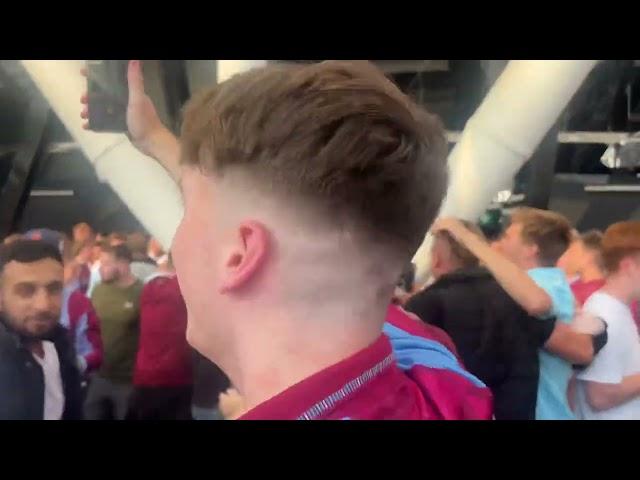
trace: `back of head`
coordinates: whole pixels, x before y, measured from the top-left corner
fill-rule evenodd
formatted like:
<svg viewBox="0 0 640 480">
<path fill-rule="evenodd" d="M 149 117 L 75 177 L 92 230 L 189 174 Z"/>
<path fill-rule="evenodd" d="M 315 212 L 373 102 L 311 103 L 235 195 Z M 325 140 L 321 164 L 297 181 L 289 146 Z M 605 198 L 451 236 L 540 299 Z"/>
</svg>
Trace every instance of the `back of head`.
<svg viewBox="0 0 640 480">
<path fill-rule="evenodd" d="M 588 256 L 587 260 L 590 262 L 594 262 L 597 267 L 601 270 L 606 270 L 604 263 L 602 252 L 603 233 L 599 230 L 593 229 L 581 234 L 580 241 Z"/>
<path fill-rule="evenodd" d="M 122 245 L 126 243 L 127 241 L 127 235 L 124 233 L 119 232 L 115 232 L 110 234 L 108 238 L 109 242 L 109 245 L 114 246 Z"/>
<path fill-rule="evenodd" d="M 606 230 L 602 239 L 602 252 L 605 267 L 609 273 L 615 273 L 619 271 L 621 263 L 626 257 L 640 257 L 640 221 L 627 221 L 613 224 Z"/>
<path fill-rule="evenodd" d="M 133 260 L 133 256 L 131 251 L 126 245 L 122 244 L 123 245 L 109 246 L 104 246 L 102 250 L 103 253 L 113 256 L 115 260 L 121 262 L 130 264 Z"/>
<path fill-rule="evenodd" d="M 473 268 L 479 266 L 479 261 L 476 256 L 472 254 L 469 250 L 456 240 L 446 231 L 443 231 L 436 234 L 437 237 L 442 238 L 446 241 L 450 248 L 452 256 L 461 268 Z M 461 220 L 464 226 L 479 237 L 486 240 L 486 239 L 482 231 L 475 223 L 465 220 Z"/>
<path fill-rule="evenodd" d="M 538 261 L 540 266 L 547 267 L 555 266 L 562 255 L 568 249 L 573 237 L 572 228 L 570 223 L 567 218 L 560 214 L 555 212 L 525 207 L 514 210 L 511 216 L 511 223 L 516 223 L 522 225 L 522 236 L 525 242 L 536 245 L 538 249 Z"/>
<path fill-rule="evenodd" d="M 437 248 L 437 243 L 434 243 L 433 259 L 432 272 L 435 278 L 437 278 L 460 269 L 471 269 L 479 266 L 479 262 L 476 256 L 471 253 L 468 249 L 461 244 L 447 231 L 441 231 L 435 234 L 435 241 L 440 242 L 444 247 Z M 477 225 L 472 222 L 461 220 L 465 227 L 480 237 L 485 239 L 483 232 Z"/>
<path fill-rule="evenodd" d="M 602 247 L 603 233 L 599 230 L 593 229 L 586 232 L 580 236 L 580 240 L 586 248 L 592 250 L 597 251 L 601 251 Z"/>
<path fill-rule="evenodd" d="M 290 209 L 300 225 L 321 225 L 329 232 L 340 232 L 377 258 L 389 260 L 387 283 L 392 286 L 421 243 L 440 206 L 447 187 L 446 162 L 447 145 L 441 123 L 416 105 L 374 66 L 367 62 L 328 61 L 306 66 L 270 66 L 240 74 L 194 98 L 186 108 L 182 132 L 182 162 L 219 177 L 236 176 L 280 205 L 283 212 Z"/>
<path fill-rule="evenodd" d="M 134 259 L 141 260 L 147 258 L 148 246 L 148 241 L 146 236 L 142 233 L 138 232 L 134 232 L 127 237 L 126 245 L 132 253 Z"/>
</svg>

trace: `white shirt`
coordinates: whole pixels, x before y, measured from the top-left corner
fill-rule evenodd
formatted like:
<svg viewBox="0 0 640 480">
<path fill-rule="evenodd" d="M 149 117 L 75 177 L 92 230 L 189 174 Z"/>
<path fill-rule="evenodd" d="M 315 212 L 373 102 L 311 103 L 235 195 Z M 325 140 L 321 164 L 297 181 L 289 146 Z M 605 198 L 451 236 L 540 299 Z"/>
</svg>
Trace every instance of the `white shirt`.
<svg viewBox="0 0 640 480">
<path fill-rule="evenodd" d="M 158 270 L 156 265 L 144 262 L 131 262 L 131 273 L 138 279 L 143 282 L 144 282 Z"/>
<path fill-rule="evenodd" d="M 89 283 L 86 294 L 88 298 L 91 298 L 92 293 L 96 286 L 101 283 L 100 266 L 100 261 L 96 261 L 90 268 L 90 276 Z"/>
<path fill-rule="evenodd" d="M 53 343 L 49 341 L 43 341 L 42 344 L 45 357 L 41 358 L 33 354 L 34 359 L 39 363 L 43 371 L 45 388 L 44 409 L 44 420 L 61 420 L 64 411 L 65 399 L 61 375 L 58 355 L 55 347 Z"/>
<path fill-rule="evenodd" d="M 621 383 L 624 377 L 635 374 L 640 372 L 640 341 L 630 308 L 618 299 L 602 291 L 598 291 L 590 296 L 584 306 L 584 310 L 603 319 L 608 325 L 608 340 L 606 345 L 596 356 L 591 365 L 578 374 L 576 405 L 576 413 L 579 418 L 589 420 L 635 420 L 640 419 L 640 396 L 618 406 L 599 412 L 591 410 L 586 398 L 586 385 L 584 381 L 615 384 Z"/>
</svg>

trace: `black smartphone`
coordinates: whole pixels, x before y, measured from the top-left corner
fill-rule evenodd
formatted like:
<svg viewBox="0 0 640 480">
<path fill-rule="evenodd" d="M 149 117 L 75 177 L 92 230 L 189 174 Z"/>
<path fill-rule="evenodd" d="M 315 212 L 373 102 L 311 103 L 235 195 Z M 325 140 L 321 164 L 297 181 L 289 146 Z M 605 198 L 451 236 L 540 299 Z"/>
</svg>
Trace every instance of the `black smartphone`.
<svg viewBox="0 0 640 480">
<path fill-rule="evenodd" d="M 120 133 L 127 132 L 126 117 L 126 112 L 128 100 L 128 91 L 127 76 L 128 60 L 87 60 L 89 130 L 99 132 L 116 132 Z"/>
</svg>

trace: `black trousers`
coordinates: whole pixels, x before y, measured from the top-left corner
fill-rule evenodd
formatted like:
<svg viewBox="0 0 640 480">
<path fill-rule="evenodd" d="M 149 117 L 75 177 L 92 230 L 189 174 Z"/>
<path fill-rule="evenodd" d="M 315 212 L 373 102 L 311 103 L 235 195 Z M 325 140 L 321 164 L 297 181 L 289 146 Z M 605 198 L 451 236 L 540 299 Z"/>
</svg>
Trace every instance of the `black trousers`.
<svg viewBox="0 0 640 480">
<path fill-rule="evenodd" d="M 192 420 L 191 412 L 192 386 L 184 386 L 182 387 L 135 387 L 131 399 L 127 420 Z"/>
</svg>

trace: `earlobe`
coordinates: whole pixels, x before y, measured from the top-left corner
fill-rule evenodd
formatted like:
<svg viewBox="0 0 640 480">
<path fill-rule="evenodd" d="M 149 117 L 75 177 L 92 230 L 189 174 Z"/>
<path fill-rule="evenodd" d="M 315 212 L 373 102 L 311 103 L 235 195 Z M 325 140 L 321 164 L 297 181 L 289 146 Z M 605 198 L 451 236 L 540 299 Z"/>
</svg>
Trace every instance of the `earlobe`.
<svg viewBox="0 0 640 480">
<path fill-rule="evenodd" d="M 225 277 L 220 287 L 220 293 L 224 294 L 242 287 L 251 280 L 263 265 L 268 253 L 269 247 L 269 234 L 267 229 L 259 222 L 250 221 L 241 223 L 238 229 L 238 245 L 231 254 L 228 259 L 225 266 Z"/>
</svg>

